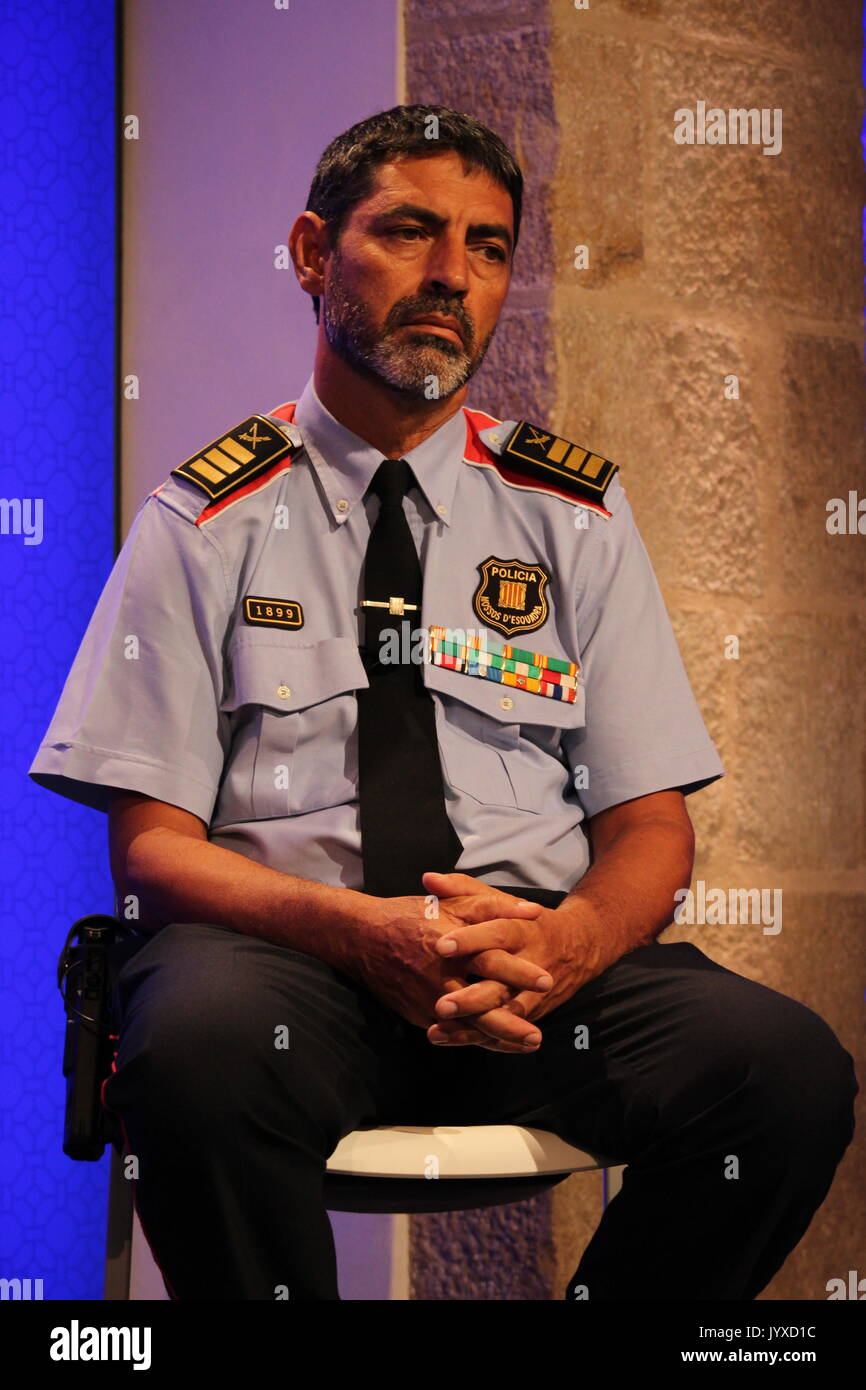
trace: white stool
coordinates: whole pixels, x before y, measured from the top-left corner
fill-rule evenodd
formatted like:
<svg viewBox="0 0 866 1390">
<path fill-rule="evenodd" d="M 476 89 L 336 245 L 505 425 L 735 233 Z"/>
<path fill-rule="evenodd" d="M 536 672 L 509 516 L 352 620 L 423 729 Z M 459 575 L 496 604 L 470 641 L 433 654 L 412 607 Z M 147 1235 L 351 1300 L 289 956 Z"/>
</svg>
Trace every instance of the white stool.
<svg viewBox="0 0 866 1390">
<path fill-rule="evenodd" d="M 395 1243 L 396 1263 L 408 1266 L 408 1214 L 481 1208 L 525 1200 L 556 1185 L 575 1172 L 604 1170 L 603 1203 L 606 1207 L 621 1185 L 622 1166 L 611 1159 L 579 1150 L 549 1131 L 509 1124 L 423 1127 L 390 1125 L 354 1131 L 343 1138 L 327 1161 L 324 1183 L 325 1206 L 329 1212 L 402 1214 Z M 133 1208 L 131 1183 L 123 1178 L 121 1155 L 112 1150 L 105 1299 L 159 1300 L 168 1297 Z M 407 1269 L 390 1278 L 391 1297 L 406 1297 Z M 339 1254 L 339 1230 L 334 1231 Z"/>
</svg>

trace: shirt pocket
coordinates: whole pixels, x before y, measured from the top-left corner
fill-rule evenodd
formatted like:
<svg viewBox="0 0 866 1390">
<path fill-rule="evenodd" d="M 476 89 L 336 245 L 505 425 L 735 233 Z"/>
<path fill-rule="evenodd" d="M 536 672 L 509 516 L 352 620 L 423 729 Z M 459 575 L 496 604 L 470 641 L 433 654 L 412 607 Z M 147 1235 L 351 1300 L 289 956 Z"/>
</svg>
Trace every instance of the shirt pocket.
<svg viewBox="0 0 866 1390">
<path fill-rule="evenodd" d="M 226 774 L 228 796 L 220 804 L 220 821 L 242 818 L 259 819 L 292 816 L 343 804 L 357 797 L 357 690 L 369 684 L 356 643 L 348 638 L 333 637 L 301 646 L 290 635 L 274 630 L 243 629 L 236 634 L 230 647 L 231 680 L 222 708 L 236 718 L 230 765 Z"/>
<path fill-rule="evenodd" d="M 571 773 L 561 745 L 565 732 L 583 727 L 585 720 L 584 688 L 579 682 L 574 702 L 564 701 L 427 663 L 424 669 L 424 679 L 437 704 L 437 724 L 443 768 L 449 784 L 485 805 L 502 805 L 540 814 L 561 812 L 564 797 L 574 792 Z"/>
</svg>

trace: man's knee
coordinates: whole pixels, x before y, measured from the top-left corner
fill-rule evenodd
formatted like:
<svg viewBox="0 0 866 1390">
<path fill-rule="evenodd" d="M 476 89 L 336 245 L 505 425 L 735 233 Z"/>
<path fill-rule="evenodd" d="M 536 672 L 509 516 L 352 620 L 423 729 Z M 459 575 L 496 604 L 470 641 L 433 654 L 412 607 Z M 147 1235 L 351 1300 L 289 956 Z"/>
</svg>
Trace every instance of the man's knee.
<svg viewBox="0 0 866 1390">
<path fill-rule="evenodd" d="M 763 1126 L 767 1143 L 779 1142 L 805 1154 L 830 1153 L 839 1157 L 851 1140 L 854 1129 L 853 1099 L 859 1089 L 852 1058 L 823 1018 L 807 1006 L 776 991 L 762 987 L 753 996 L 750 1008 L 738 1019 L 736 1049 L 738 1056 L 747 1063 L 747 1090 L 753 1113 Z"/>
<path fill-rule="evenodd" d="M 858 1089 L 852 1059 L 825 1020 L 807 1006 L 775 990 L 727 970 L 705 969 L 691 974 L 678 1011 L 670 999 L 665 1006 L 671 1009 L 665 1023 L 676 1040 L 675 1084 L 672 1092 L 661 1075 L 651 1083 L 668 1095 L 661 1108 L 667 1124 L 716 1124 L 722 1133 L 736 1129 L 753 1134 L 766 1153 L 788 1153 L 795 1144 L 799 1151 L 842 1153 L 854 1133 L 853 1101 Z"/>
</svg>

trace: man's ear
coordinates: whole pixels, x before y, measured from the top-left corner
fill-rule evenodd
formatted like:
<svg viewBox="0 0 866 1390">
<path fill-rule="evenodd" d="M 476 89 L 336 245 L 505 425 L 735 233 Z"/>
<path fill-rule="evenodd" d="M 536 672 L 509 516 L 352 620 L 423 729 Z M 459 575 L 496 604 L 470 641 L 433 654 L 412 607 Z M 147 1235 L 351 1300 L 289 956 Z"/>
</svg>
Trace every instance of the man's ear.
<svg viewBox="0 0 866 1390">
<path fill-rule="evenodd" d="M 321 296 L 324 288 L 324 264 L 331 249 L 327 226 L 321 217 L 306 209 L 296 219 L 291 228 L 288 244 L 296 276 L 301 288 L 311 296 Z"/>
</svg>

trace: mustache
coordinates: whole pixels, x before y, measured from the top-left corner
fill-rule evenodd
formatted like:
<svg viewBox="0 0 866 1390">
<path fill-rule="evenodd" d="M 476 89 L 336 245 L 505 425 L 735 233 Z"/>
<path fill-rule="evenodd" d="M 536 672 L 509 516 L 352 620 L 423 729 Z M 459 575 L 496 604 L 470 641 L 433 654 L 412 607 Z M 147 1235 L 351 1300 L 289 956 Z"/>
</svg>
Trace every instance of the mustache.
<svg viewBox="0 0 866 1390">
<path fill-rule="evenodd" d="M 417 318 L 430 314 L 453 318 L 460 327 L 460 331 L 466 345 L 470 344 L 474 338 L 473 325 L 461 306 L 453 303 L 444 303 L 440 301 L 408 305 L 404 303 L 394 309 L 389 317 L 389 327 L 401 326 Z"/>
</svg>

